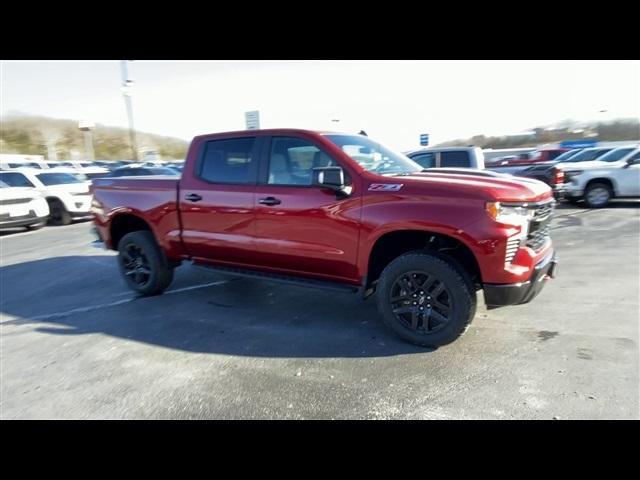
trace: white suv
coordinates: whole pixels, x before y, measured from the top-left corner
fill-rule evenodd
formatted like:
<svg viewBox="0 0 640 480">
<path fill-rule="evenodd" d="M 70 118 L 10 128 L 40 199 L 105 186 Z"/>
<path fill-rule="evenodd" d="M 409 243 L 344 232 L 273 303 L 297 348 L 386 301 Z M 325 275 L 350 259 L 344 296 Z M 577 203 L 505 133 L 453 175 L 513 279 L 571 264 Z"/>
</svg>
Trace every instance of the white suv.
<svg viewBox="0 0 640 480">
<path fill-rule="evenodd" d="M 564 171 L 566 182 L 564 186 L 565 196 L 568 200 L 575 202 L 582 199 L 589 208 L 598 208 L 606 206 L 612 198 L 640 198 L 640 146 L 617 147 L 596 160 L 577 163 L 560 163 L 556 166 Z"/>
<path fill-rule="evenodd" d="M 82 179 L 76 170 L 65 168 L 56 168 L 39 170 L 26 168 L 0 172 L 0 181 L 12 186 L 26 186 L 35 188 L 45 197 L 49 205 L 51 223 L 57 225 L 67 225 L 75 218 L 90 217 L 92 196 L 89 190 L 90 182 Z"/>
<path fill-rule="evenodd" d="M 25 227 L 28 229 L 34 229 L 39 228 L 45 224 L 49 213 L 49 207 L 45 198 L 38 191 L 33 188 L 21 186 L 13 187 L 1 181 L 0 182 L 0 229 L 20 227 Z"/>
</svg>

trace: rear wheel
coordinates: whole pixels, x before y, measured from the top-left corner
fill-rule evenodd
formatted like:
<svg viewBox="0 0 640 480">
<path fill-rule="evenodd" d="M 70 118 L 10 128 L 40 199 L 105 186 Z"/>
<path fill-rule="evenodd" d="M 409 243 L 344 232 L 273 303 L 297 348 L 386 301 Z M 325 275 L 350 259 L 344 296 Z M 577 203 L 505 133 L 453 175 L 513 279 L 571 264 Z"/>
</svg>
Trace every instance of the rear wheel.
<svg viewBox="0 0 640 480">
<path fill-rule="evenodd" d="M 584 201 L 589 208 L 600 208 L 606 206 L 609 202 L 613 195 L 610 186 L 604 183 L 591 183 L 586 187 L 584 194 Z"/>
<path fill-rule="evenodd" d="M 126 234 L 118 243 L 118 260 L 121 272 L 129 288 L 143 295 L 148 296 L 160 294 L 170 285 L 173 279 L 173 269 L 167 261 L 151 232 L 147 231 L 137 231 Z"/>
<path fill-rule="evenodd" d="M 422 252 L 412 252 L 401 256 L 390 263 L 381 274 L 377 290 L 377 298 L 378 308 L 384 323 L 403 339 L 421 346 L 436 347 L 450 343 L 460 336 L 466 329 L 475 315 L 476 305 L 475 289 L 465 273 L 456 263 L 443 256 Z"/>
<path fill-rule="evenodd" d="M 58 199 L 49 199 L 48 202 L 50 211 L 49 224 L 59 226 L 71 224 L 72 220 L 71 216 L 66 209 L 63 203 Z"/>
</svg>

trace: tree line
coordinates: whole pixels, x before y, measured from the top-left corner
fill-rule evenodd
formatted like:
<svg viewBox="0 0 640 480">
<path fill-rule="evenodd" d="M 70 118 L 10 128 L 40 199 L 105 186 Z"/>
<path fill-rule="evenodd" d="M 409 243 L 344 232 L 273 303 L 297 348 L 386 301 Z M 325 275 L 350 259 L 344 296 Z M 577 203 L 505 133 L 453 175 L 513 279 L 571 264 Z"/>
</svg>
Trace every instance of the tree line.
<svg viewBox="0 0 640 480">
<path fill-rule="evenodd" d="M 0 133 L 0 152 L 7 154 L 15 153 L 19 154 L 42 155 L 48 158 L 48 148 L 55 148 L 59 160 L 71 159 L 75 150 L 82 159 L 85 151 L 83 133 L 79 130 L 77 121 L 36 116 L 12 115 L 3 118 Z M 128 129 L 97 124 L 92 133 L 93 137 L 94 155 L 96 159 L 114 160 L 133 159 Z M 164 159 L 181 159 L 185 157 L 188 145 L 186 140 L 141 132 L 135 132 L 140 159 L 145 151 L 155 151 Z"/>
</svg>

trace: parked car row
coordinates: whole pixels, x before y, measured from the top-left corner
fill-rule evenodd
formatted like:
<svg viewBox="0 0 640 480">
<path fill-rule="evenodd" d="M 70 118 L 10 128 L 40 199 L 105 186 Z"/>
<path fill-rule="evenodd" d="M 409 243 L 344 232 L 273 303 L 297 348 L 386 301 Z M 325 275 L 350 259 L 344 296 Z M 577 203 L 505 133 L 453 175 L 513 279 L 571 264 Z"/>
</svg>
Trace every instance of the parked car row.
<svg viewBox="0 0 640 480">
<path fill-rule="evenodd" d="M 3 199 L 2 219 L 0 223 L 0 228 L 8 228 L 20 226 L 30 227 L 36 225 L 40 226 L 48 221 L 55 225 L 67 225 L 75 218 L 89 217 L 92 197 L 89 191 L 90 182 L 83 178 L 72 169 L 61 167 L 49 169 L 19 168 L 10 170 L 0 171 L 0 180 L 6 187 L 12 189 L 6 194 L 12 198 Z M 16 200 L 15 195 L 18 191 L 24 195 Z M 28 205 L 31 201 L 35 202 L 32 208 Z"/>
<path fill-rule="evenodd" d="M 77 219 L 90 217 L 91 199 L 90 188 L 91 182 L 97 178 L 141 176 L 157 175 L 175 177 L 180 175 L 180 170 L 174 166 L 168 167 L 160 166 L 156 163 L 111 162 L 116 168 L 107 169 L 100 166 L 103 162 L 48 162 L 47 167 L 30 165 L 36 162 L 17 162 L 11 165 L 2 165 L 0 172 L 1 189 L 0 194 L 0 229 L 7 228 L 24 227 L 29 229 L 38 228 L 48 223 L 55 225 L 66 225 Z"/>
<path fill-rule="evenodd" d="M 485 162 L 482 150 L 476 147 L 425 148 L 404 153 L 425 169 L 484 169 L 496 175 L 504 174 L 539 180 L 553 188 L 555 198 L 564 198 L 575 203 L 583 200 L 589 208 L 605 207 L 612 198 L 640 198 L 640 164 L 638 158 L 638 146 L 617 147 L 619 148 L 599 147 L 579 149 L 540 149 L 534 152 L 516 157 L 511 161 L 500 160 L 492 162 Z"/>
</svg>

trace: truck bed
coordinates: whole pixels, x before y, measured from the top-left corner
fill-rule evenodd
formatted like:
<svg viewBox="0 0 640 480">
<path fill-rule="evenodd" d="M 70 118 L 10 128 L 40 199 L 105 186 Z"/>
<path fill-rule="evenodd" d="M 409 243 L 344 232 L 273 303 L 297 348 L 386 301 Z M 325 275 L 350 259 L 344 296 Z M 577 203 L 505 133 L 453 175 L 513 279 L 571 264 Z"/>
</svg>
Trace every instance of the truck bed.
<svg viewBox="0 0 640 480">
<path fill-rule="evenodd" d="M 97 230 L 106 229 L 113 219 L 121 215 L 134 214 L 146 219 L 158 242 L 165 248 L 172 251 L 180 247 L 180 222 L 177 199 L 179 184 L 179 177 L 171 176 L 141 176 L 135 177 L 102 178 L 93 180 L 91 190 L 94 195 L 94 203 L 93 212 Z"/>
</svg>

